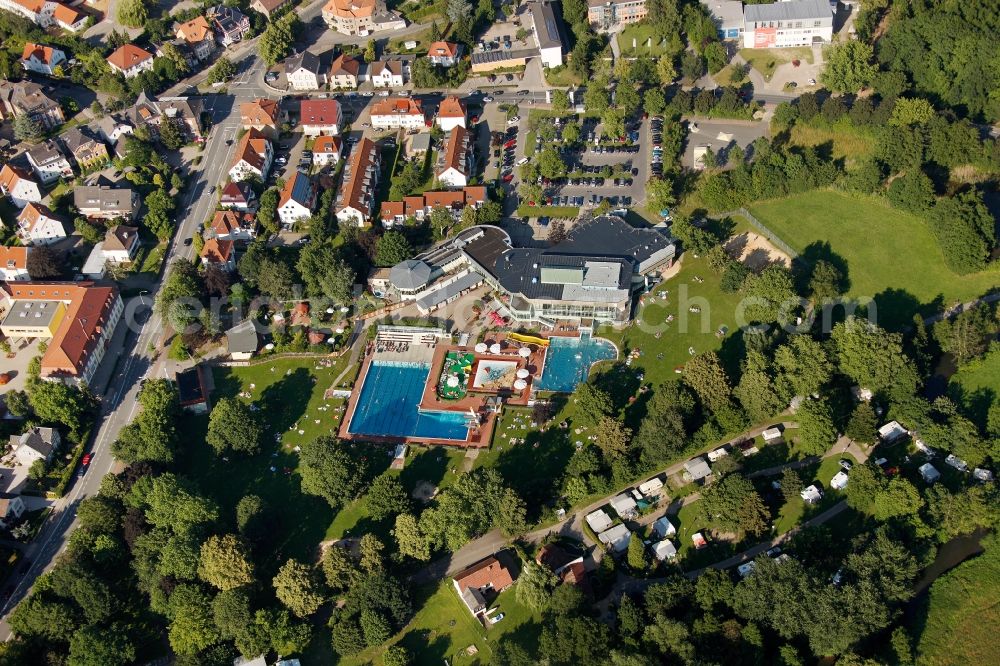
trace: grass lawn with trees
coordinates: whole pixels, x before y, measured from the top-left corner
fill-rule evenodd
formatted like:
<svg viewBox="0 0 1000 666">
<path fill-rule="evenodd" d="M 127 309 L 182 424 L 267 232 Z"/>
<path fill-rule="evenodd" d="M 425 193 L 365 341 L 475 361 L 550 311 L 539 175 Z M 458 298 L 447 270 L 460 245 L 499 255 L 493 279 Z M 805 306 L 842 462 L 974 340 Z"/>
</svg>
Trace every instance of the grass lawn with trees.
<svg viewBox="0 0 1000 666">
<path fill-rule="evenodd" d="M 301 493 L 299 479 L 294 478 L 299 459 L 293 449 L 319 436 L 333 433 L 338 425 L 332 418 L 341 414 L 334 409 L 344 402 L 340 399 L 323 400 L 323 393 L 347 365 L 348 359 L 346 355 L 329 367 L 316 368 L 320 359 L 278 359 L 253 366 L 215 369 L 213 403 L 224 397 L 234 398 L 241 392 L 249 391 L 253 397 L 247 402 L 260 406 L 264 429 L 264 447 L 273 446 L 273 454 L 267 458 L 232 455 L 227 463 L 205 441 L 208 424 L 208 415 L 190 415 L 181 421 L 182 441 L 189 442 L 183 461 L 183 472 L 196 480 L 201 488 L 219 503 L 223 516 L 233 520 L 236 503 L 247 494 L 258 494 L 275 512 L 278 524 L 275 530 L 273 562 L 275 566 L 289 556 L 311 560 L 335 515 L 323 498 Z M 326 405 L 330 405 L 329 411 L 319 411 Z M 280 446 L 274 438 L 280 434 Z"/>
<path fill-rule="evenodd" d="M 920 625 L 915 633 L 919 638 L 916 652 L 920 663 L 932 666 L 951 664 L 991 664 L 996 658 L 996 628 L 1000 622 L 1000 605 L 996 602 L 1000 591 L 1000 548 L 995 535 L 983 539 L 984 553 L 962 564 L 942 576 L 931 586 L 928 596 L 923 602 L 917 621 Z"/>
<path fill-rule="evenodd" d="M 652 56 L 657 57 L 663 55 L 666 51 L 666 37 L 658 32 L 656 27 L 646 22 L 640 22 L 626 27 L 618 34 L 617 38 L 622 55 L 627 56 Z M 647 47 L 651 38 L 653 44 Z M 633 49 L 633 39 L 636 46 Z"/>
<path fill-rule="evenodd" d="M 445 662 L 458 666 L 489 663 L 498 640 L 505 635 L 518 634 L 519 641 L 536 640 L 539 629 L 540 616 L 516 600 L 516 585 L 500 594 L 490 607 L 497 607 L 505 616 L 503 620 L 487 629 L 471 614 L 459 598 L 448 578 L 436 586 L 416 591 L 416 606 L 420 609 L 409 624 L 395 637 L 379 648 L 366 651 L 352 657 L 342 658 L 338 663 L 342 666 L 351 666 L 365 664 L 383 664 L 382 655 L 388 646 L 398 644 L 408 649 L 413 657 L 413 666 L 435 666 Z M 466 650 L 473 645 L 478 652 L 470 656 Z"/>
<path fill-rule="evenodd" d="M 848 170 L 852 167 L 852 161 L 871 155 L 875 148 L 875 142 L 872 137 L 850 126 L 830 128 L 816 127 L 802 123 L 796 123 L 791 130 L 791 144 L 803 146 L 817 146 L 829 144 L 831 148 L 830 153 L 834 159 L 843 159 Z"/>
<path fill-rule="evenodd" d="M 741 334 L 731 335 L 736 328 L 736 308 L 741 298 L 740 294 L 724 293 L 720 287 L 720 275 L 710 268 L 705 258 L 686 254 L 682 257 L 683 267 L 677 275 L 669 279 L 643 298 L 643 304 L 639 305 L 634 324 L 621 330 L 604 327 L 597 334 L 617 343 L 624 359 L 630 349 L 639 349 L 641 354 L 632 364 L 645 372 L 645 382 L 656 385 L 675 377 L 674 368 L 684 365 L 693 355 L 689 350 L 693 348 L 695 354 L 717 350 L 727 364 L 740 357 Z M 689 307 L 701 307 L 701 313 L 690 313 Z M 726 335 L 716 335 L 722 326 L 726 328 Z M 666 324 L 666 318 L 672 314 L 675 320 Z M 660 295 L 667 295 L 666 301 Z M 696 277 L 704 281 L 697 282 Z"/>
<path fill-rule="evenodd" d="M 1000 395 L 1000 351 L 992 351 L 981 359 L 972 361 L 964 365 L 950 378 L 949 391 L 974 417 L 975 421 L 980 424 L 985 424 L 989 407 L 996 396 Z"/>
<path fill-rule="evenodd" d="M 897 329 L 910 324 L 914 313 L 931 314 L 942 306 L 977 298 L 1000 282 L 1000 268 L 967 275 L 957 275 L 947 268 L 938 244 L 924 221 L 916 216 L 894 209 L 875 198 L 857 197 L 830 190 L 821 190 L 751 205 L 750 212 L 808 261 L 832 258 L 846 267 L 849 284 L 848 295 L 857 298 L 874 297 L 878 307 L 878 324 L 886 328 Z"/>
<path fill-rule="evenodd" d="M 813 55 L 810 47 L 790 47 L 777 49 L 742 49 L 738 52 L 742 58 L 762 75 L 766 80 L 770 80 L 778 66 L 789 63 L 796 59 L 813 64 Z"/>
</svg>

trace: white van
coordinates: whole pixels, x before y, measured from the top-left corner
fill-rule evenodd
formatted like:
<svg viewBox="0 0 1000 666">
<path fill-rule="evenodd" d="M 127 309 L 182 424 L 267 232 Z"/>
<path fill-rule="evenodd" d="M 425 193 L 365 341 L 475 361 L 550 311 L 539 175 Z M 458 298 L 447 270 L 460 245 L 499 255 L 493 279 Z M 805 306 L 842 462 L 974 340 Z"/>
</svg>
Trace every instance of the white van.
<svg viewBox="0 0 1000 666">
<path fill-rule="evenodd" d="M 521 159 L 516 162 L 517 166 L 520 166 L 525 164 L 528 163 L 529 159 L 528 157 L 522 157 Z"/>
</svg>

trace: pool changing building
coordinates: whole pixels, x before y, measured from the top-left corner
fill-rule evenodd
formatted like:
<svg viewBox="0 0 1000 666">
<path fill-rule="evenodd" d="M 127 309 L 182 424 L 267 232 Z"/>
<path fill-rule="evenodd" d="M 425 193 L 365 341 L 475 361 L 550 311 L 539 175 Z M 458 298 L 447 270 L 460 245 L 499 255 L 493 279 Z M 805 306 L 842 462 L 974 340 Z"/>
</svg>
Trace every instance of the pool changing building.
<svg viewBox="0 0 1000 666">
<path fill-rule="evenodd" d="M 634 295 L 654 284 L 659 272 L 672 265 L 676 252 L 674 241 L 660 229 L 634 228 L 617 216 L 600 216 L 578 223 L 568 234 L 566 240 L 550 248 L 514 248 L 506 232 L 493 226 L 476 226 L 393 268 L 389 279 L 401 299 L 417 301 L 422 312 L 433 310 L 484 281 L 503 295 L 505 313 L 519 322 L 554 326 L 557 320 L 592 320 L 596 324 L 626 325 L 630 318 Z"/>
</svg>

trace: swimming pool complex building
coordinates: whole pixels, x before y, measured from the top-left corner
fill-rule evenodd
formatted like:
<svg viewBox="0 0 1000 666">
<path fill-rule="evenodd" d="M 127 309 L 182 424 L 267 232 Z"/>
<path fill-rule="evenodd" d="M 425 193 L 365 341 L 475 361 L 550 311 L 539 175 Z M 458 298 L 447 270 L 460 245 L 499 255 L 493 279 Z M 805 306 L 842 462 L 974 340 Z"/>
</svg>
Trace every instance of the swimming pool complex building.
<svg viewBox="0 0 1000 666">
<path fill-rule="evenodd" d="M 384 283 L 388 290 L 401 300 L 415 300 L 420 310 L 426 314 L 450 302 L 466 291 L 484 282 L 502 294 L 504 313 L 520 324 L 537 324 L 552 328 L 559 320 L 579 323 L 588 320 L 596 324 L 625 325 L 630 319 L 634 296 L 651 285 L 661 271 L 672 266 L 676 252 L 675 242 L 661 228 L 634 228 L 618 216 L 606 215 L 577 223 L 562 242 L 548 248 L 514 248 L 508 234 L 498 227 L 476 226 L 393 268 Z"/>
</svg>

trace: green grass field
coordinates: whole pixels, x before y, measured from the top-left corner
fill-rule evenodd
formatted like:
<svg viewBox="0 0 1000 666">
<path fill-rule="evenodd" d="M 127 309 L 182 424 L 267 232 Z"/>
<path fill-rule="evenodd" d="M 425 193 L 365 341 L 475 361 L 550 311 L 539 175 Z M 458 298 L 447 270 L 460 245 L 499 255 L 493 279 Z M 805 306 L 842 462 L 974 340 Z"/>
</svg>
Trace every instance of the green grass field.
<svg viewBox="0 0 1000 666">
<path fill-rule="evenodd" d="M 763 49 L 741 49 L 739 53 L 742 58 L 762 75 L 766 80 L 770 80 L 778 66 L 789 63 L 797 59 L 813 64 L 812 50 L 808 47 L 791 47 L 789 48 Z"/>
<path fill-rule="evenodd" d="M 218 456 L 204 441 L 208 416 L 188 416 L 182 422 L 182 440 L 185 444 L 179 471 L 197 480 L 201 489 L 219 503 L 223 521 L 234 522 L 234 506 L 246 494 L 258 494 L 274 509 L 277 521 L 270 556 L 265 566 L 274 566 L 292 556 L 311 561 L 335 515 L 323 498 L 302 494 L 296 472 L 299 458 L 293 449 L 321 435 L 335 434 L 340 413 L 335 410 L 343 400 L 323 400 L 323 393 L 346 366 L 346 356 L 330 367 L 322 367 L 316 359 L 282 359 L 247 367 L 229 368 L 220 367 L 215 369 L 213 401 L 248 391 L 252 397 L 244 400 L 260 407 L 261 422 L 265 424 L 263 451 L 254 457 L 229 456 L 229 462 Z"/>
<path fill-rule="evenodd" d="M 951 378 L 949 384 L 949 392 L 965 407 L 981 427 L 985 427 L 988 409 L 1000 392 L 1000 351 L 993 351 L 980 360 L 971 362 L 960 368 Z"/>
<path fill-rule="evenodd" d="M 617 39 L 622 54 L 628 56 L 653 56 L 657 57 L 664 54 L 666 50 L 666 39 L 664 35 L 658 33 L 657 29 L 652 25 L 640 22 L 628 26 L 622 30 Z M 650 47 L 650 38 L 652 41 Z"/>
<path fill-rule="evenodd" d="M 808 261 L 833 256 L 845 265 L 850 283 L 848 295 L 857 298 L 874 298 L 878 308 L 878 324 L 896 329 L 909 324 L 915 312 L 932 313 L 941 307 L 980 296 L 1000 281 L 1000 268 L 964 276 L 956 275 L 947 268 L 937 243 L 925 222 L 917 217 L 891 208 L 875 198 L 854 197 L 834 191 L 822 190 L 753 205 L 749 211 Z"/>
<path fill-rule="evenodd" d="M 736 308 L 741 295 L 722 293 L 719 284 L 719 275 L 710 269 L 704 257 L 697 258 L 685 253 L 681 271 L 643 298 L 637 312 L 634 324 L 622 330 L 603 328 L 598 334 L 615 342 L 626 356 L 631 349 L 639 349 L 640 355 L 632 365 L 641 368 L 646 375 L 644 382 L 658 384 L 676 376 L 673 370 L 686 363 L 693 355 L 708 351 L 717 351 L 734 362 L 740 355 L 741 335 L 730 335 L 736 328 Z M 727 330 L 725 335 L 717 335 L 722 326 Z M 689 312 L 692 307 L 702 309 L 699 313 Z M 672 315 L 674 319 L 668 323 L 666 318 Z"/>
<path fill-rule="evenodd" d="M 849 171 L 854 161 L 859 158 L 871 155 L 875 147 L 875 143 L 872 138 L 861 131 L 852 128 L 839 126 L 835 129 L 820 128 L 798 123 L 791 129 L 791 142 L 796 145 L 813 147 L 827 144 L 831 145 L 831 156 L 835 159 L 843 159 Z"/>
<path fill-rule="evenodd" d="M 386 647 L 397 643 L 407 648 L 413 656 L 413 666 L 436 666 L 446 662 L 456 666 L 468 666 L 490 663 L 494 648 L 498 640 L 505 635 L 517 634 L 519 641 L 534 641 L 540 631 L 540 616 L 516 600 L 516 585 L 502 593 L 491 606 L 504 614 L 503 620 L 487 629 L 472 615 L 460 600 L 449 579 L 432 588 L 418 592 L 419 611 L 405 628 L 385 645 L 339 661 L 340 666 L 351 666 L 365 664 L 383 664 L 381 656 Z M 474 646 L 475 654 L 469 654 L 470 646 Z"/>
<path fill-rule="evenodd" d="M 986 549 L 983 554 L 962 564 L 942 576 L 931 586 L 926 604 L 926 615 L 916 650 L 918 663 L 929 666 L 996 663 L 996 628 L 1000 623 L 1000 547 L 995 536 L 984 539 L 982 544 Z"/>
</svg>

